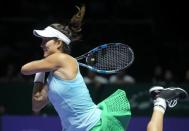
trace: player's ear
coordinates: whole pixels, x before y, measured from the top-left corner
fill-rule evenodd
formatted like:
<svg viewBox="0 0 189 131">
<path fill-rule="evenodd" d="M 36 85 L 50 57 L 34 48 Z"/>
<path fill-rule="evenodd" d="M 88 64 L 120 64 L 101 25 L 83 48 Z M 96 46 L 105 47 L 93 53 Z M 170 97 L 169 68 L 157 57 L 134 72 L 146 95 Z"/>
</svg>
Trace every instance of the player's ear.
<svg viewBox="0 0 189 131">
<path fill-rule="evenodd" d="M 57 47 L 59 50 L 63 50 L 63 44 L 64 44 L 61 40 L 57 40 Z"/>
</svg>

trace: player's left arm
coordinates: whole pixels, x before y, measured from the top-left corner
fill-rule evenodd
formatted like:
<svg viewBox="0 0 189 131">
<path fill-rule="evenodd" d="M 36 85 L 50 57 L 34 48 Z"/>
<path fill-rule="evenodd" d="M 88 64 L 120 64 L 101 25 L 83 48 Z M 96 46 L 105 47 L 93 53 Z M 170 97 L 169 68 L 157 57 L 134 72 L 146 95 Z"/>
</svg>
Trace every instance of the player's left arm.
<svg viewBox="0 0 189 131">
<path fill-rule="evenodd" d="M 38 72 L 47 72 L 58 69 L 59 68 L 63 66 L 63 60 L 64 62 L 63 58 L 64 59 L 62 55 L 60 53 L 56 53 L 54 54 L 53 54 L 43 59 L 30 62 L 22 66 L 21 71 L 22 74 L 26 75 L 30 75 L 34 74 Z"/>
</svg>

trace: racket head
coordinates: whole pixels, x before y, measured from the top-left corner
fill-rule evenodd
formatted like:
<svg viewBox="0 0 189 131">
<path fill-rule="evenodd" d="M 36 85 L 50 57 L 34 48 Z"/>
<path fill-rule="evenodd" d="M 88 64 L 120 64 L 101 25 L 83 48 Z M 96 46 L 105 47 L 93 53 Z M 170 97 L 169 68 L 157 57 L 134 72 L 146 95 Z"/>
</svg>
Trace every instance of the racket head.
<svg viewBox="0 0 189 131">
<path fill-rule="evenodd" d="M 131 47 L 130 48 L 127 44 L 119 43 L 107 43 L 109 44 L 104 44 L 93 49 L 94 50 L 89 51 L 86 57 L 86 62 L 89 67 L 90 65 L 90 69 L 97 72 L 106 74 L 110 74 L 119 72 L 126 69 L 133 63 L 134 59 L 134 53 Z"/>
</svg>

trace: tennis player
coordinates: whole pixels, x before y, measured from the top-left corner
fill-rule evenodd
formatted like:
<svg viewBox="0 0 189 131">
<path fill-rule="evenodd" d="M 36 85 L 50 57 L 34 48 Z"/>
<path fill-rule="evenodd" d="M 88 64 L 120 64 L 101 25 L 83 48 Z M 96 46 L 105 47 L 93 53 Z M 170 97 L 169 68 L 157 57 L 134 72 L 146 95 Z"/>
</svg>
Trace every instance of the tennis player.
<svg viewBox="0 0 189 131">
<path fill-rule="evenodd" d="M 39 111 L 48 104 L 49 100 L 51 102 L 58 114 L 60 118 L 62 126 L 62 131 L 125 131 L 129 122 L 131 114 L 130 109 L 130 105 L 127 99 L 125 91 L 119 89 L 110 96 L 103 101 L 97 105 L 93 102 L 91 98 L 88 90 L 81 74 L 80 73 L 79 66 L 76 59 L 70 55 L 70 46 L 73 41 L 79 40 L 80 36 L 82 21 L 85 11 L 85 5 L 80 8 L 77 6 L 78 10 L 77 14 L 72 17 L 69 24 L 63 25 L 58 23 L 54 23 L 48 26 L 42 30 L 34 30 L 33 33 L 36 36 L 42 38 L 42 42 L 41 46 L 43 50 L 44 54 L 44 59 L 32 61 L 22 66 L 21 73 L 25 75 L 30 75 L 35 74 L 33 91 L 32 98 L 32 107 L 33 111 Z M 45 77 L 45 72 L 49 72 L 46 82 Z"/>
<path fill-rule="evenodd" d="M 188 96 L 188 94 L 184 89 L 180 88 L 174 88 L 176 87 L 168 88 L 164 88 L 160 86 L 153 86 L 149 91 L 150 94 L 153 100 L 154 104 L 153 112 L 152 115 L 151 119 L 148 124 L 147 127 L 147 131 L 163 131 L 163 124 L 164 114 L 166 110 L 168 104 L 168 107 L 172 107 L 176 106 L 178 100 L 182 100 L 187 98 Z"/>
</svg>

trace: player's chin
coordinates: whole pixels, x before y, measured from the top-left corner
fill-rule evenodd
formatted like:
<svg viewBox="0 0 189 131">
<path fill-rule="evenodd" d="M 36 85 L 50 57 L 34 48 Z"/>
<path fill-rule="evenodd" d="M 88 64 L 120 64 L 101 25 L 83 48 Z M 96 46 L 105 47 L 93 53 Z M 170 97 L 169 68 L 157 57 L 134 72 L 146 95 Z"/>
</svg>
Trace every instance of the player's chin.
<svg viewBox="0 0 189 131">
<path fill-rule="evenodd" d="M 51 55 L 52 54 L 54 53 L 50 52 L 46 51 L 48 52 L 44 52 L 44 57 L 47 57 Z"/>
<path fill-rule="evenodd" d="M 45 57 L 48 57 L 50 55 L 46 52 L 45 51 L 43 56 Z"/>
</svg>

